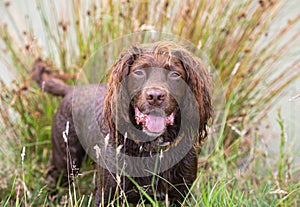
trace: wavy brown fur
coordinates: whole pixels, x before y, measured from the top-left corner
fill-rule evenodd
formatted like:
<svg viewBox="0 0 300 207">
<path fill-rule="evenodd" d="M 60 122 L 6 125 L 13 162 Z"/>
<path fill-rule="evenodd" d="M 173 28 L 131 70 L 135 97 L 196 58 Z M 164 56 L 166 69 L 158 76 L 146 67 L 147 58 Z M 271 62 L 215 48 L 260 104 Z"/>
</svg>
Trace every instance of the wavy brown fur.
<svg viewBox="0 0 300 207">
<path fill-rule="evenodd" d="M 199 139 L 196 142 L 201 143 L 207 135 L 207 124 L 212 115 L 212 108 L 210 98 L 210 75 L 206 68 L 202 65 L 201 60 L 186 50 L 171 42 L 163 42 L 157 43 L 150 47 L 140 47 L 134 46 L 124 52 L 112 67 L 110 77 L 107 86 L 104 83 L 98 86 L 92 85 L 87 85 L 83 87 L 72 87 L 67 85 L 53 75 L 50 69 L 41 60 L 37 60 L 33 68 L 33 79 L 47 92 L 64 97 L 53 120 L 52 133 L 52 160 L 53 170 L 52 175 L 57 182 L 59 179 L 59 175 L 63 172 L 63 181 L 67 181 L 68 173 L 67 166 L 71 167 L 74 165 L 79 168 L 85 155 L 85 152 L 79 141 L 73 121 L 73 116 L 91 110 L 87 106 L 96 103 L 94 110 L 97 118 L 97 125 L 101 126 L 103 132 L 110 134 L 109 141 L 112 147 L 117 147 L 120 143 L 125 145 L 122 152 L 128 155 L 140 157 L 145 156 L 151 156 L 151 151 L 156 152 L 158 145 L 157 140 L 141 143 L 130 140 L 125 140 L 122 134 L 117 130 L 113 119 L 113 115 L 118 107 L 122 109 L 129 109 L 125 102 L 120 101 L 114 96 L 120 83 L 129 75 L 133 65 L 142 61 L 155 68 L 160 67 L 166 67 L 175 61 L 180 62 L 180 68 L 185 71 L 183 79 L 187 83 L 195 98 L 199 108 L 199 115 L 190 109 L 194 103 L 187 98 L 183 98 L 182 109 L 180 109 L 191 122 L 198 117 L 200 118 L 198 132 L 191 140 Z M 153 197 L 155 196 L 158 200 L 165 200 L 167 195 L 170 201 L 176 204 L 180 204 L 188 193 L 189 189 L 197 175 L 197 153 L 193 146 L 179 162 L 169 169 L 159 174 L 154 180 L 152 176 L 133 178 L 137 184 L 145 188 L 146 193 Z M 115 199 L 114 195 L 120 193 L 120 188 L 124 192 L 129 203 L 136 203 L 141 199 L 141 194 L 136 185 L 125 176 L 121 176 L 121 187 L 117 183 L 117 176 L 113 173 L 99 166 L 97 173 L 95 195 L 95 205 L 103 204 L 105 206 L 111 201 Z M 178 111 L 173 125 L 166 127 L 166 130 L 162 136 L 172 142 L 177 139 L 179 127 L 182 120 Z M 122 110 L 118 112 L 124 123 L 135 122 L 134 117 L 134 111 L 132 105 L 129 110 Z M 69 153 L 67 151 L 63 136 L 67 121 L 70 125 L 68 136 Z M 81 104 L 72 104 L 72 100 L 75 100 L 72 92 L 74 89 L 79 93 L 76 98 Z M 120 89 L 125 91 L 129 90 L 125 85 Z M 68 163 L 68 156 L 72 157 L 72 163 Z M 183 139 L 187 138 L 192 134 L 188 134 Z M 145 150 L 140 151 L 141 145 Z M 121 96 L 127 93 L 120 93 Z M 115 155 L 111 155 L 113 160 Z M 152 192 L 154 188 L 156 192 Z"/>
<path fill-rule="evenodd" d="M 187 73 L 187 83 L 194 94 L 199 106 L 199 119 L 200 117 L 198 144 L 201 144 L 207 136 L 207 125 L 209 120 L 212 116 L 212 110 L 210 94 L 211 84 L 211 78 L 209 72 L 204 66 L 199 58 L 195 56 L 185 49 L 170 41 L 162 41 L 151 47 L 141 48 L 134 46 L 129 49 L 120 56 L 116 63 L 112 66 L 110 78 L 108 83 L 108 87 L 104 102 L 104 112 L 105 118 L 111 130 L 111 135 L 115 135 L 115 126 L 111 116 L 112 111 L 115 106 L 112 98 L 120 82 L 128 75 L 129 75 L 130 67 L 139 56 L 147 54 L 150 56 L 162 54 L 166 54 L 169 58 L 168 61 L 171 61 L 172 58 L 176 58 L 180 60 Z M 193 117 L 194 112 L 190 111 L 189 117 Z M 189 108 L 189 103 L 186 103 L 187 108 Z"/>
</svg>

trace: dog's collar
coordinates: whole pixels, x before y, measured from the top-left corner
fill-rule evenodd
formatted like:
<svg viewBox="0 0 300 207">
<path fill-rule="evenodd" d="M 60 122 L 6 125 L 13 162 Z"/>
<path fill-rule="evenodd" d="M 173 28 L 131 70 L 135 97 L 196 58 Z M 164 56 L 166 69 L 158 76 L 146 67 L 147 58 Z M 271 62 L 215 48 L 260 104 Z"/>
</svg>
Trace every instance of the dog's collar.
<svg viewBox="0 0 300 207">
<path fill-rule="evenodd" d="M 167 141 L 163 141 L 163 137 L 159 137 L 153 142 L 157 142 L 154 144 L 151 142 L 144 143 L 142 144 L 135 142 L 136 144 L 140 145 L 139 148 L 139 152 L 149 152 L 150 154 L 154 152 L 159 152 L 163 151 L 164 152 L 168 151 L 171 147 L 173 147 L 177 146 L 180 141 L 181 141 L 184 136 L 184 134 L 182 134 L 176 138 L 173 142 Z M 153 147 L 154 146 L 156 147 Z M 156 150 L 153 150 L 154 149 Z"/>
</svg>

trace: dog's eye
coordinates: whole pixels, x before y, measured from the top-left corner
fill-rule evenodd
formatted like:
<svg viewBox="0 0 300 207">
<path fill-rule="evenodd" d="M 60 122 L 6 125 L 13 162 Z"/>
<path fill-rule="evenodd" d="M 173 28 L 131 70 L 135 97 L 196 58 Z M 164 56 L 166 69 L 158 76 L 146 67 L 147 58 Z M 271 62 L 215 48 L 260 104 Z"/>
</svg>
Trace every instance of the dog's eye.
<svg viewBox="0 0 300 207">
<path fill-rule="evenodd" d="M 140 70 L 135 70 L 133 73 L 138 76 L 144 76 L 145 75 L 144 71 Z"/>
<path fill-rule="evenodd" d="M 181 76 L 181 74 L 177 72 L 171 72 L 169 75 L 170 78 L 180 78 Z"/>
</svg>

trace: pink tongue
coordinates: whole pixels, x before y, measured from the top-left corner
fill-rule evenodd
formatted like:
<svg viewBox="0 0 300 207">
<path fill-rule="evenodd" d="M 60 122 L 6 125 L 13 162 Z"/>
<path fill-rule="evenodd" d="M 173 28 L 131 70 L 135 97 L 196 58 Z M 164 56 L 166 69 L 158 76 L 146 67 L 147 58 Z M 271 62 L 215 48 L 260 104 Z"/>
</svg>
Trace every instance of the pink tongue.
<svg viewBox="0 0 300 207">
<path fill-rule="evenodd" d="M 146 128 L 151 132 L 158 133 L 163 131 L 165 127 L 165 118 L 163 117 L 151 115 L 148 115 L 147 117 L 148 119 L 146 123 Z"/>
</svg>

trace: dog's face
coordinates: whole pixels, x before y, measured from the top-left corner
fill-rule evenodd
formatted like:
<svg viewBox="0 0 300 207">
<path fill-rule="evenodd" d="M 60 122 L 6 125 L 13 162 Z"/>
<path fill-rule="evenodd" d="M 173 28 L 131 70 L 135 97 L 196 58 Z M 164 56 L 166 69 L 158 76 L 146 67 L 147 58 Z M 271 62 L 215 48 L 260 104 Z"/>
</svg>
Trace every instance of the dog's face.
<svg viewBox="0 0 300 207">
<path fill-rule="evenodd" d="M 144 54 L 137 58 L 130 68 L 128 81 L 127 82 L 127 89 L 131 98 L 130 107 L 131 112 L 134 116 L 133 124 L 138 125 L 143 131 L 145 133 L 150 136 L 158 136 L 164 133 L 167 127 L 173 125 L 176 117 L 179 116 L 179 107 L 178 102 L 180 102 L 185 93 L 185 83 L 187 75 L 180 61 L 174 57 L 172 58 L 166 55 L 160 54 L 154 55 Z"/>
<path fill-rule="evenodd" d="M 163 135 L 165 141 L 169 141 L 173 142 L 179 134 L 184 122 L 185 127 L 183 127 L 187 135 L 190 127 L 190 123 L 193 123 L 193 137 L 197 139 L 200 143 L 206 137 L 207 133 L 206 129 L 208 120 L 211 119 L 212 109 L 209 91 L 210 85 L 210 78 L 209 73 L 198 58 L 192 54 L 176 45 L 162 42 L 150 47 L 143 48 L 133 47 L 121 55 L 112 68 L 111 75 L 108 84 L 108 88 L 104 102 L 104 111 L 105 119 L 110 130 L 111 136 L 115 136 L 116 132 L 126 133 L 134 125 L 134 132 L 141 141 L 149 141 L 155 139 L 147 137 L 157 137 Z M 144 135 L 140 134 L 141 131 Z"/>
</svg>

